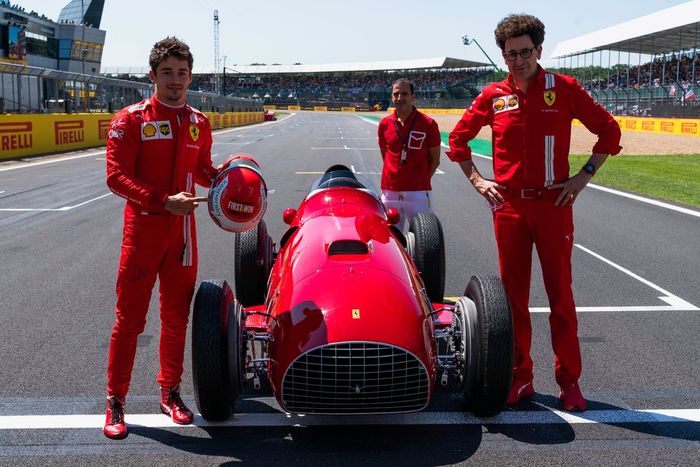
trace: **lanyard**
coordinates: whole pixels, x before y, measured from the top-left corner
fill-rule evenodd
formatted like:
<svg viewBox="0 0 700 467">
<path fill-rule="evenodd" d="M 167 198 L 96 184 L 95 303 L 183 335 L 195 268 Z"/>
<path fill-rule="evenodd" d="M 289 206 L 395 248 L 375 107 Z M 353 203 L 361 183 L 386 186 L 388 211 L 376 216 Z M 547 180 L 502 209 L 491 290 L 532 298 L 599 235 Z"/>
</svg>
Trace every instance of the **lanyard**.
<svg viewBox="0 0 700 467">
<path fill-rule="evenodd" d="M 412 122 L 410 127 L 408 131 L 404 137 L 402 137 L 401 132 L 401 128 L 399 127 L 398 120 L 396 116 L 393 121 L 395 128 L 396 133 L 398 137 L 402 140 L 403 152 L 407 152 L 408 147 L 407 147 L 410 136 L 411 133 L 417 119 L 417 110 L 414 110 L 414 114 Z"/>
</svg>

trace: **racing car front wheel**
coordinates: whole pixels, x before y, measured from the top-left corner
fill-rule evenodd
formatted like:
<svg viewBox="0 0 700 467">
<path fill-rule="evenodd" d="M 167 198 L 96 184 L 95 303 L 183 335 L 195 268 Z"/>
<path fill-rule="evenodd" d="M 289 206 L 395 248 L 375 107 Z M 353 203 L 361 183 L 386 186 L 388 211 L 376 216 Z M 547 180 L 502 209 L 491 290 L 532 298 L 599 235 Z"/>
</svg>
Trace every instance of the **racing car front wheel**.
<svg viewBox="0 0 700 467">
<path fill-rule="evenodd" d="M 235 234 L 234 265 L 234 274 L 236 298 L 244 307 L 260 305 L 265 303 L 267 284 L 273 261 L 273 244 L 272 239 L 268 233 L 265 222 L 261 220 L 257 226 L 247 231 Z"/>
<path fill-rule="evenodd" d="M 430 212 L 420 212 L 411 219 L 408 238 L 409 251 L 423 280 L 428 297 L 432 303 L 441 303 L 443 300 L 445 284 L 445 261 L 444 238 L 441 225 L 436 215 Z"/>
<path fill-rule="evenodd" d="M 228 346 L 230 329 L 229 320 L 232 314 L 240 313 L 232 310 L 240 307 L 233 297 L 233 293 L 225 281 L 203 281 L 195 297 L 192 324 L 192 362 L 193 382 L 196 404 L 203 418 L 210 420 L 223 420 L 229 417 L 233 411 L 236 398 L 238 394 L 238 387 L 231 384 Z"/>
<path fill-rule="evenodd" d="M 501 411 L 505 403 L 512 379 L 513 351 L 513 341 L 512 320 L 508 300 L 500 278 L 493 276 L 477 276 L 472 277 L 465 290 L 465 297 L 460 298 L 456 305 L 464 323 L 462 332 L 463 354 L 465 363 L 463 367 L 463 389 L 468 408 L 479 416 L 489 416 Z"/>
</svg>

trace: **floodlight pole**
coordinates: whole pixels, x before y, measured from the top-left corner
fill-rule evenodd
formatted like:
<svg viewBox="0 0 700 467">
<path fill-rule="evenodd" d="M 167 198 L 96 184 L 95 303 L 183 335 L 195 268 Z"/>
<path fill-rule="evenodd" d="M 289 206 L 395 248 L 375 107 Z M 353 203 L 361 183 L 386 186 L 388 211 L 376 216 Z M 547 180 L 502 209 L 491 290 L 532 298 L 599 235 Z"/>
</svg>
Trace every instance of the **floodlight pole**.
<svg viewBox="0 0 700 467">
<path fill-rule="evenodd" d="M 222 68 L 223 73 L 222 80 L 221 95 L 226 96 L 226 60 L 227 56 L 223 54 L 223 70 Z"/>
<path fill-rule="evenodd" d="M 472 38 L 471 39 L 468 35 L 464 35 L 462 36 L 463 44 L 466 45 L 470 45 L 472 41 L 476 44 L 481 51 L 486 57 L 494 68 L 496 72 L 497 73 L 501 71 L 486 52 L 484 50 L 480 45 L 476 39 Z"/>
</svg>

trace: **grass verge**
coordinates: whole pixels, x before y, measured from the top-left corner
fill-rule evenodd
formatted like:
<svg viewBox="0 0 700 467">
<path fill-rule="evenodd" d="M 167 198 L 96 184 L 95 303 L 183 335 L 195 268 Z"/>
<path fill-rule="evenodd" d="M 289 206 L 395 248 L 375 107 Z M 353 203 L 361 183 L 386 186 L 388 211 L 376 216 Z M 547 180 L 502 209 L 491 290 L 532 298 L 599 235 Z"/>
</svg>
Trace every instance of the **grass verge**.
<svg viewBox="0 0 700 467">
<path fill-rule="evenodd" d="M 660 199 L 695 207 L 700 209 L 700 154 L 693 155 L 661 155 L 635 156 L 621 155 L 608 158 L 602 168 L 594 177 L 592 183 L 645 195 Z M 570 157 L 571 173 L 576 173 L 585 163 L 588 159 L 589 155 L 575 155 Z"/>
</svg>

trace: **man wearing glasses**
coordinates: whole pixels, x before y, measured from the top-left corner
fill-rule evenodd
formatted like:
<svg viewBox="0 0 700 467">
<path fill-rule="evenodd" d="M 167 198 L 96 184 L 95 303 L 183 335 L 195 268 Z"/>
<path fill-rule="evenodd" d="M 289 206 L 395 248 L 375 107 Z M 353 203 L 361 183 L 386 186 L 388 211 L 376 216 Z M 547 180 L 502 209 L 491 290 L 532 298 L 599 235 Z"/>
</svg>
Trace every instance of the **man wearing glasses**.
<svg viewBox="0 0 700 467">
<path fill-rule="evenodd" d="M 561 389 L 559 396 L 566 411 L 585 411 L 586 402 L 577 383 L 581 374 L 581 358 L 577 330 L 577 320 L 572 288 L 571 258 L 573 243 L 573 224 L 572 207 L 576 199 L 608 156 L 619 153 L 621 132 L 617 123 L 610 114 L 597 104 L 573 77 L 546 72 L 537 62 L 541 58 L 545 27 L 540 20 L 530 15 L 510 15 L 500 21 L 495 31 L 495 37 L 510 74 L 506 80 L 485 87 L 450 134 L 450 159 L 457 162 L 476 190 L 487 200 L 493 212 L 495 235 L 499 253 L 500 273 L 509 298 L 514 325 L 514 358 L 513 379 L 507 403 L 512 404 L 535 393 L 533 382 L 533 365 L 530 352 L 532 330 L 528 307 L 533 243 L 537 249 L 551 311 L 549 319 L 555 356 L 555 378 Z M 571 177 L 568 161 L 572 119 L 579 119 L 598 139 L 586 164 Z M 492 127 L 494 180 L 483 179 L 473 162 L 468 144 L 485 124 Z"/>
</svg>

